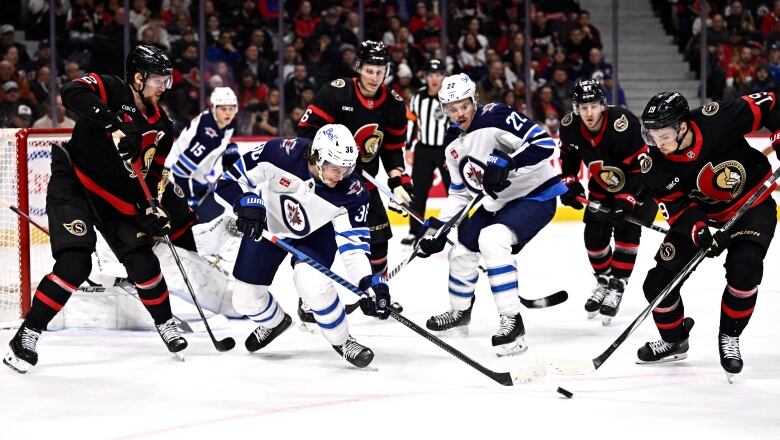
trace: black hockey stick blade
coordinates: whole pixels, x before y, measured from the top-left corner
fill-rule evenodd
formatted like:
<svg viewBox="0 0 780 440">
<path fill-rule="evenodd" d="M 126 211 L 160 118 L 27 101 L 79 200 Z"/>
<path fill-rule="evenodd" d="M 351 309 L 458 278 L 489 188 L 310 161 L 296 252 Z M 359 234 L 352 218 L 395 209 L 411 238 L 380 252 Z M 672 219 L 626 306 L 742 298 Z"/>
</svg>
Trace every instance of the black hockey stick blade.
<svg viewBox="0 0 780 440">
<path fill-rule="evenodd" d="M 564 302 L 568 299 L 568 294 L 566 290 L 561 290 L 550 295 L 542 298 L 534 299 L 527 299 L 520 296 L 520 301 L 525 307 L 530 309 L 539 308 L 545 308 L 554 306 L 560 304 Z"/>
</svg>

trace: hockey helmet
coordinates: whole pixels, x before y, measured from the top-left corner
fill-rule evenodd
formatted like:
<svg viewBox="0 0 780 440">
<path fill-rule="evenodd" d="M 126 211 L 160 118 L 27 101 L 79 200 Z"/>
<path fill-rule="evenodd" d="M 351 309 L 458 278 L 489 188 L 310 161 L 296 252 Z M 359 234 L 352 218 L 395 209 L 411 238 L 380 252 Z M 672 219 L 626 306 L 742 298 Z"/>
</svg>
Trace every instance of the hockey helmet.
<svg viewBox="0 0 780 440">
<path fill-rule="evenodd" d="M 315 164 L 320 175 L 320 179 L 323 180 L 323 170 L 326 166 L 330 166 L 340 168 L 342 172 L 342 178 L 347 177 L 354 171 L 358 156 L 358 149 L 354 137 L 350 131 L 346 126 L 339 124 L 327 124 L 320 128 L 316 133 L 312 142 L 311 148 L 312 156 L 316 154 Z"/>
<path fill-rule="evenodd" d="M 587 79 L 585 80 L 581 80 L 576 83 L 574 87 L 572 104 L 574 113 L 579 115 L 578 107 L 580 104 L 599 101 L 606 106 L 607 104 L 604 92 L 599 81 L 592 79 Z"/>
<path fill-rule="evenodd" d="M 437 59 L 432 59 L 426 63 L 424 70 L 427 73 L 445 73 L 446 69 L 444 63 Z"/>
<path fill-rule="evenodd" d="M 213 113 L 215 111 L 217 106 L 238 106 L 236 95 L 230 87 L 216 87 L 212 92 L 210 96 L 211 108 Z"/>
<path fill-rule="evenodd" d="M 689 109 L 688 102 L 684 96 L 678 92 L 674 91 L 664 91 L 656 94 L 649 100 L 641 116 L 642 130 L 642 134 L 645 141 L 648 145 L 655 145 L 655 142 L 648 130 L 673 127 L 679 140 L 679 133 L 680 123 L 688 121 Z"/>
<path fill-rule="evenodd" d="M 126 79 L 129 85 L 133 86 L 135 73 L 140 73 L 142 77 L 142 84 L 145 84 L 150 74 L 154 74 L 164 77 L 164 84 L 167 90 L 172 84 L 171 73 L 172 75 L 172 65 L 170 60 L 164 51 L 154 46 L 146 45 L 138 45 L 133 48 L 127 56 L 125 69 L 126 75 Z M 144 86 L 142 85 L 142 91 Z"/>
<path fill-rule="evenodd" d="M 448 76 L 443 80 L 441 88 L 438 93 L 438 96 L 444 113 L 448 114 L 446 107 L 447 104 L 470 98 L 476 108 L 477 105 L 476 94 L 476 84 L 472 81 L 468 75 L 464 73 Z"/>
<path fill-rule="evenodd" d="M 386 45 L 382 41 L 366 40 L 361 43 L 357 52 L 358 67 L 365 64 L 380 66 L 386 66 L 389 62 L 389 57 Z"/>
</svg>

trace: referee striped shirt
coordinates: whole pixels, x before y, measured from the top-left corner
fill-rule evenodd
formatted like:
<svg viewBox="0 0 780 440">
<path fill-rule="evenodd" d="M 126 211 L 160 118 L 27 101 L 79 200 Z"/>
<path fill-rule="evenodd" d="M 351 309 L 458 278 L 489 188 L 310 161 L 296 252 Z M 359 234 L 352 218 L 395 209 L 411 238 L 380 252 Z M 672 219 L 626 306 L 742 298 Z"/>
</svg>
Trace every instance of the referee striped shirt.
<svg viewBox="0 0 780 440">
<path fill-rule="evenodd" d="M 444 140 L 444 134 L 450 123 L 449 120 L 442 110 L 437 96 L 429 96 L 427 87 L 423 87 L 416 92 L 413 96 L 410 103 L 410 109 L 416 118 L 417 132 L 416 140 L 420 143 L 432 147 L 442 147 Z"/>
</svg>

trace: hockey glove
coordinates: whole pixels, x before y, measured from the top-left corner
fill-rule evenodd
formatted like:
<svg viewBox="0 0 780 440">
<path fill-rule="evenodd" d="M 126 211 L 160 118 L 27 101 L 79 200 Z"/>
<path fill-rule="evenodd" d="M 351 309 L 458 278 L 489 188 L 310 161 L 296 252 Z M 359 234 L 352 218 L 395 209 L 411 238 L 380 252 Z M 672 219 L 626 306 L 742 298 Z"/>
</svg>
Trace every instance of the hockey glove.
<svg viewBox="0 0 780 440">
<path fill-rule="evenodd" d="M 236 224 L 237 229 L 242 232 L 245 236 L 249 236 L 255 240 L 259 240 L 266 225 L 266 209 L 263 201 L 260 195 L 250 192 L 245 192 L 236 201 L 233 206 L 233 210 L 237 217 Z"/>
<path fill-rule="evenodd" d="M 770 140 L 773 148 L 774 148 L 777 158 L 780 159 L 780 130 L 778 130 L 771 135 Z"/>
<path fill-rule="evenodd" d="M 720 230 L 718 230 L 713 236 L 704 222 L 697 222 L 693 227 L 692 236 L 695 244 L 700 248 L 707 249 L 706 257 L 713 258 L 718 256 L 728 247 L 730 240 L 728 234 Z"/>
<path fill-rule="evenodd" d="M 161 237 L 170 233 L 171 229 L 169 220 L 165 211 L 160 207 L 159 203 L 155 198 L 149 201 L 139 202 L 136 205 L 136 218 L 139 229 L 147 235 Z"/>
<path fill-rule="evenodd" d="M 361 309 L 366 316 L 374 316 L 383 320 L 388 318 L 390 314 L 389 306 L 391 303 L 389 289 L 383 278 L 377 275 L 369 275 L 362 278 L 359 283 L 359 288 L 368 294 L 362 297 L 359 302 Z"/>
<path fill-rule="evenodd" d="M 561 180 L 569 189 L 569 191 L 561 195 L 561 203 L 566 206 L 570 206 L 575 209 L 581 209 L 585 207 L 576 197 L 585 197 L 585 190 L 577 177 L 578 176 L 562 176 Z"/>
<path fill-rule="evenodd" d="M 518 168 L 513 158 L 502 151 L 495 149 L 489 157 L 482 181 L 483 190 L 494 199 L 498 198 L 497 193 L 506 189 L 510 184 L 508 177 L 509 171 Z"/>
<path fill-rule="evenodd" d="M 411 193 L 413 192 L 413 188 L 411 179 L 407 174 L 403 174 L 400 176 L 390 177 L 388 180 L 388 185 L 400 204 L 392 200 L 388 203 L 388 208 L 393 211 L 403 215 L 404 217 L 408 216 L 408 212 L 400 206 L 401 204 L 409 206 L 412 200 Z"/>
<path fill-rule="evenodd" d="M 123 122 L 113 134 L 115 138 L 120 137 L 120 138 L 117 144 L 117 150 L 122 160 L 132 162 L 140 155 L 142 147 L 142 135 L 140 131 L 133 122 Z"/>
<path fill-rule="evenodd" d="M 418 245 L 417 255 L 422 258 L 426 258 L 443 250 L 447 241 L 447 234 L 443 234 L 437 238 L 434 237 L 435 234 L 445 223 L 434 217 L 429 217 L 423 225 L 422 237 L 419 242 Z"/>
<path fill-rule="evenodd" d="M 614 206 L 607 216 L 607 221 L 613 225 L 620 226 L 624 221 L 626 216 L 630 216 L 634 209 L 636 202 L 635 198 L 629 194 L 618 194 L 615 198 Z"/>
</svg>

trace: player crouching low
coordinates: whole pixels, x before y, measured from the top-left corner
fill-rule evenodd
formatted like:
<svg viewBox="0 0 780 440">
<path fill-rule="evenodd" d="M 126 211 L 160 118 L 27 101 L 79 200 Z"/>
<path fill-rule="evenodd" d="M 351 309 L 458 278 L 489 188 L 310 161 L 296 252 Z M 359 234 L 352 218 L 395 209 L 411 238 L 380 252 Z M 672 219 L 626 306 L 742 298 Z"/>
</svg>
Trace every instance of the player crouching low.
<svg viewBox="0 0 780 440">
<path fill-rule="evenodd" d="M 463 209 L 474 196 L 484 191 L 491 196 L 471 217 L 460 225 L 458 240 L 449 253 L 449 294 L 452 310 L 432 317 L 426 323 L 428 329 L 440 331 L 467 326 L 470 322 L 480 255 L 485 259 L 489 281 L 500 319 L 500 328 L 491 340 L 499 355 L 520 353 L 527 348 L 524 338 L 525 330 L 520 312 L 521 303 L 518 296 L 517 270 L 513 256 L 552 219 L 556 210 L 556 197 L 568 191 L 549 161 L 555 150 L 555 143 L 541 127 L 506 105 L 493 103 L 477 108 L 474 82 L 465 74 L 446 77 L 438 96 L 444 111 L 453 123 L 445 135 L 445 154 L 452 181 L 447 199 L 439 219 L 432 218 L 428 220 L 432 229 L 437 229 Z M 447 238 L 444 233 L 439 239 L 427 236 L 420 240 L 420 256 L 425 257 L 443 250 Z"/>
<path fill-rule="evenodd" d="M 233 273 L 237 281 L 233 298 L 234 309 L 260 324 L 245 341 L 250 353 L 261 349 L 286 330 L 292 321 L 268 290 L 278 268 L 286 256 L 286 252 L 261 237 L 263 229 L 289 240 L 291 244 L 323 265 L 331 267 L 337 249 L 350 276 L 357 281 L 361 289 L 373 291 L 373 298 L 362 298 L 360 305 L 365 314 L 385 319 L 389 316 L 390 295 L 388 286 L 378 276 L 372 276 L 368 255 L 370 250 L 367 220 L 369 195 L 357 176 L 352 175 L 359 151 L 351 132 L 341 124 L 328 124 L 319 129 L 312 140 L 301 138 L 271 140 L 242 156 L 217 182 L 217 200 L 231 208 L 237 217 L 236 225 L 244 234 Z M 294 282 L 303 299 L 311 308 L 324 337 L 345 360 L 359 368 L 367 367 L 373 358 L 373 352 L 350 336 L 344 305 L 340 301 L 333 282 L 308 265 L 294 260 Z"/>
</svg>

